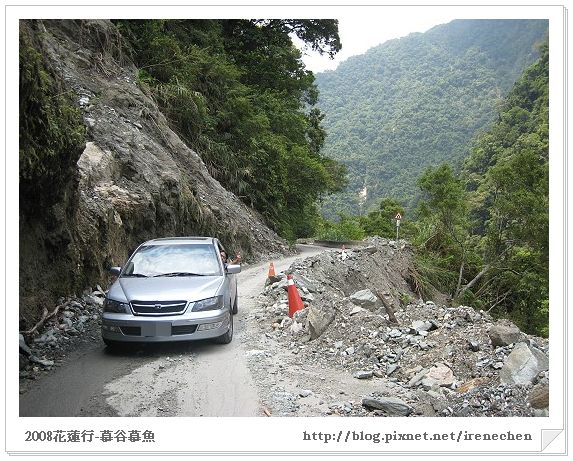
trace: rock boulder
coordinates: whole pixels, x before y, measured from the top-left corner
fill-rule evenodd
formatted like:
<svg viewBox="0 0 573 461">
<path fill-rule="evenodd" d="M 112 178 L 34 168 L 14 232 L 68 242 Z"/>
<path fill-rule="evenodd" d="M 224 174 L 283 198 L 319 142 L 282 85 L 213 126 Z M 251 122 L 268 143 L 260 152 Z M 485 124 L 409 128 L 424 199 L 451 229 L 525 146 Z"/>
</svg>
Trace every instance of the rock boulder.
<svg viewBox="0 0 573 461">
<path fill-rule="evenodd" d="M 515 347 L 508 357 L 500 373 L 500 379 L 502 383 L 511 384 L 527 384 L 532 383 L 535 378 L 539 373 L 548 369 L 549 364 L 548 357 L 542 352 L 535 348 L 530 347 L 526 344 L 520 341 Z"/>
<path fill-rule="evenodd" d="M 505 346 L 518 342 L 523 339 L 523 335 L 519 329 L 514 325 L 509 322 L 502 323 L 497 323 L 489 329 L 488 334 L 494 347 Z"/>
</svg>

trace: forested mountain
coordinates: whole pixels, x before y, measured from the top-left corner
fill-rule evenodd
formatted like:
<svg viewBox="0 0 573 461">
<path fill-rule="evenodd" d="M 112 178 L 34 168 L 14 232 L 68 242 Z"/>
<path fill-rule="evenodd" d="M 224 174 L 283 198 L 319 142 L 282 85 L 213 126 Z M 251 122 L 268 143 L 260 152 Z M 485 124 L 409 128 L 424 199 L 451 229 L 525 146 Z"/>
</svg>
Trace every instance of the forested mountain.
<svg viewBox="0 0 573 461">
<path fill-rule="evenodd" d="M 348 59 L 335 70 L 317 74 L 317 83 L 320 93 L 319 106 L 326 115 L 323 123 L 327 133 L 324 151 L 326 155 L 347 165 L 349 172 L 349 185 L 345 192 L 326 198 L 323 207 L 324 215 L 331 218 L 340 211 L 350 214 L 364 213 L 385 196 L 398 199 L 411 209 L 415 203 L 417 192 L 416 180 L 426 167 L 446 162 L 458 165 L 468 153 L 468 143 L 477 133 L 490 125 L 504 97 L 526 67 L 539 55 L 538 46 L 546 36 L 548 24 L 546 20 L 458 20 L 438 26 L 423 34 L 418 33 L 377 46 L 363 55 Z"/>
</svg>

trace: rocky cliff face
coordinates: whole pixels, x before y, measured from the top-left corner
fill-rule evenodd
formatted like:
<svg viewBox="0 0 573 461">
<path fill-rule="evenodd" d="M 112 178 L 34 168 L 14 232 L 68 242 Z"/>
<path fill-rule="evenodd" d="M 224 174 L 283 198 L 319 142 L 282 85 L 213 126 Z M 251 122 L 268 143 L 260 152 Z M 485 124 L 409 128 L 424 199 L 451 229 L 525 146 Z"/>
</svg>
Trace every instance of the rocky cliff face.
<svg viewBox="0 0 573 461">
<path fill-rule="evenodd" d="M 28 327 L 38 316 L 40 312 L 58 297 L 106 281 L 108 266 L 122 264 L 130 252 L 141 242 L 156 237 L 187 235 L 215 235 L 233 252 L 240 250 L 247 259 L 257 259 L 266 254 L 288 252 L 288 245 L 263 223 L 260 217 L 209 175 L 199 155 L 187 147 L 169 127 L 167 121 L 151 97 L 143 93 L 136 80 L 136 69 L 122 52 L 122 37 L 110 21 L 52 21 L 24 22 L 20 25 L 30 30 L 51 73 L 72 96 L 81 109 L 87 130 L 85 147 L 70 175 L 73 179 L 66 185 L 57 202 L 38 212 L 20 211 L 20 318 Z"/>
</svg>

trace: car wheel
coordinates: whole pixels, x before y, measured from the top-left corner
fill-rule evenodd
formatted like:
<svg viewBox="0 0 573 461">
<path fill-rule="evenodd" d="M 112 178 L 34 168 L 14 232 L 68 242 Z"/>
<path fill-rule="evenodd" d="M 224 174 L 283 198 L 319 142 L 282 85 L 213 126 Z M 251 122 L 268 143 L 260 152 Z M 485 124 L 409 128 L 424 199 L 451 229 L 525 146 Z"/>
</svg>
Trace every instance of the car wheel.
<svg viewBox="0 0 573 461">
<path fill-rule="evenodd" d="M 238 297 L 236 293 L 235 298 L 232 308 L 232 314 L 234 315 L 238 313 Z"/>
<path fill-rule="evenodd" d="M 230 314 L 230 322 L 228 331 L 224 334 L 218 337 L 217 337 L 215 341 L 220 344 L 228 344 L 232 341 L 233 335 L 234 326 L 233 325 L 233 316 L 234 315 Z"/>
</svg>

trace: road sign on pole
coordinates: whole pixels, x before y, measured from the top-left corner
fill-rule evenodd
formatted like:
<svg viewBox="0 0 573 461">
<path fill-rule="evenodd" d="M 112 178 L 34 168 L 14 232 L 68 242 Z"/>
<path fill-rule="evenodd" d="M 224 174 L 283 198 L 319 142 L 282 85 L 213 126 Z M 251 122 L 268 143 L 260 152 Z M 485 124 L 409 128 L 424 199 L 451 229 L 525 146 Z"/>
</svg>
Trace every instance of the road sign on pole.
<svg viewBox="0 0 573 461">
<path fill-rule="evenodd" d="M 399 213 L 397 213 L 395 217 L 396 223 L 396 240 L 400 239 L 399 238 L 399 232 L 400 222 L 402 218 L 401 214 Z"/>
</svg>

